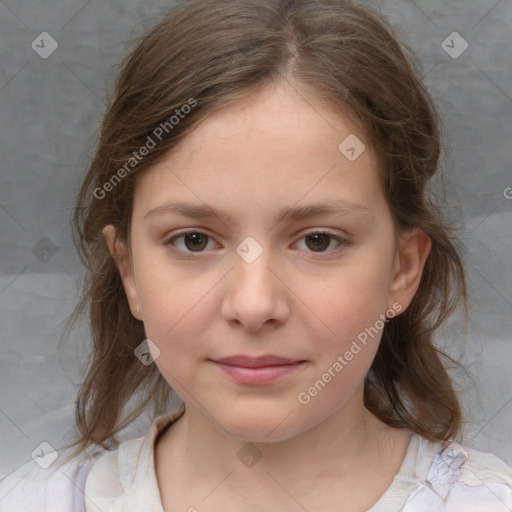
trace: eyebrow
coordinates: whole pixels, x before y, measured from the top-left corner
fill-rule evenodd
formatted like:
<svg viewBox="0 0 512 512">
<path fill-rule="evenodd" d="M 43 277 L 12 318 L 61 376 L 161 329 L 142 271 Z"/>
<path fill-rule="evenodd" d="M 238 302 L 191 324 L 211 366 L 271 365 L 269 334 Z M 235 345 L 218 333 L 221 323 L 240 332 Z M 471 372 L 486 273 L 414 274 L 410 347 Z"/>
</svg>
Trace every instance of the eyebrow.
<svg viewBox="0 0 512 512">
<path fill-rule="evenodd" d="M 281 209 L 277 217 L 278 222 L 288 219 L 298 220 L 310 217 L 333 214 L 336 215 L 353 216 L 357 215 L 371 217 L 371 212 L 367 207 L 361 204 L 346 200 L 337 200 L 319 204 L 313 204 L 304 206 L 292 207 L 285 207 Z M 144 216 L 144 219 L 154 216 L 173 213 L 192 218 L 201 219 L 217 217 L 225 222 L 230 223 L 234 221 L 232 214 L 223 212 L 211 206 L 181 202 L 170 202 L 150 209 Z"/>
</svg>

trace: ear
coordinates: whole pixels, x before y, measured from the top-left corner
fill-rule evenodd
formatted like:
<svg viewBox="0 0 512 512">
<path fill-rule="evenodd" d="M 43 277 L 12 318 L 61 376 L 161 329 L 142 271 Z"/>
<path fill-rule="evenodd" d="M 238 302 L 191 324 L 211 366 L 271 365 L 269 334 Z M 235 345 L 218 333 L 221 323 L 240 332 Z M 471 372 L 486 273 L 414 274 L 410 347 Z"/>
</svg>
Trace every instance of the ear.
<svg viewBox="0 0 512 512">
<path fill-rule="evenodd" d="M 388 307 L 391 307 L 394 301 L 399 303 L 402 307 L 402 313 L 409 306 L 420 284 L 424 267 L 431 250 L 431 241 L 429 236 L 424 232 L 418 228 L 413 228 L 403 232 L 400 237 L 399 246 L 395 260 L 390 292 Z"/>
<path fill-rule="evenodd" d="M 102 231 L 104 235 L 110 252 L 117 266 L 129 304 L 133 316 L 138 320 L 142 320 L 142 310 L 140 304 L 139 296 L 135 281 L 132 264 L 130 258 L 128 249 L 125 244 L 116 238 L 116 230 L 114 226 L 108 225 Z"/>
</svg>

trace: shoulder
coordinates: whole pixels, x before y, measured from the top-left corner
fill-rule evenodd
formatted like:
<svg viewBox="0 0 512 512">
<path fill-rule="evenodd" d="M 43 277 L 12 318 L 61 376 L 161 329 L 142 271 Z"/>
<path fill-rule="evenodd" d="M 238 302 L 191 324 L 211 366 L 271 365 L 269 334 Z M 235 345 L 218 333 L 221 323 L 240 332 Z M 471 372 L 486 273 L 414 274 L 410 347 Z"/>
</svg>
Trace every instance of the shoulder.
<svg viewBox="0 0 512 512">
<path fill-rule="evenodd" d="M 409 498 L 402 512 L 455 512 L 463 510 L 467 512 L 510 512 L 512 508 L 512 468 L 494 454 L 482 452 L 455 442 L 441 444 L 422 440 L 423 445 L 429 447 L 419 454 L 429 461 L 428 471 L 424 483 L 418 486 L 416 490 Z"/>
<path fill-rule="evenodd" d="M 89 472 L 85 489 L 85 496 L 87 509 L 91 508 L 110 511 L 147 510 L 152 507 L 156 510 L 161 510 L 161 503 L 159 489 L 155 471 L 155 444 L 159 433 L 183 414 L 185 408 L 181 407 L 171 413 L 157 417 L 152 423 L 144 436 L 123 441 L 116 450 L 102 454 L 94 463 Z"/>
<path fill-rule="evenodd" d="M 53 464 L 46 468 L 40 466 L 33 460 L 23 464 L 0 481 L 0 512 L 18 512 L 22 511 L 39 512 L 81 512 L 85 510 L 83 506 L 84 500 L 83 490 L 87 473 L 99 454 L 99 453 L 86 457 L 75 458 L 63 465 Z"/>
<path fill-rule="evenodd" d="M 160 509 L 160 495 L 155 473 L 153 445 L 153 436 L 148 433 L 144 438 L 139 438 L 123 441 L 116 450 L 105 453 L 95 461 L 89 472 L 85 488 L 85 497 L 86 509 L 119 511 L 134 510 L 144 510 L 153 507 Z"/>
<path fill-rule="evenodd" d="M 144 463 L 147 456 L 142 449 L 143 441 L 142 437 L 124 441 L 117 449 L 103 453 L 100 457 L 95 460 L 88 474 L 86 489 L 86 498 L 97 504 L 98 501 L 105 500 L 112 500 L 121 498 L 134 483 L 136 472 L 140 465 Z"/>
<path fill-rule="evenodd" d="M 154 443 L 159 433 L 185 412 L 182 404 L 177 410 L 154 419 L 144 436 L 126 439 L 114 450 L 108 450 L 96 447 L 60 466 L 56 462 L 46 469 L 42 468 L 33 460 L 24 464 L 0 481 L 0 512 L 85 512 L 85 510 L 127 510 L 126 502 L 134 510 L 142 510 L 150 503 L 159 504 L 159 492 L 154 469 Z M 70 454 L 64 450 L 58 454 L 63 461 Z"/>
</svg>

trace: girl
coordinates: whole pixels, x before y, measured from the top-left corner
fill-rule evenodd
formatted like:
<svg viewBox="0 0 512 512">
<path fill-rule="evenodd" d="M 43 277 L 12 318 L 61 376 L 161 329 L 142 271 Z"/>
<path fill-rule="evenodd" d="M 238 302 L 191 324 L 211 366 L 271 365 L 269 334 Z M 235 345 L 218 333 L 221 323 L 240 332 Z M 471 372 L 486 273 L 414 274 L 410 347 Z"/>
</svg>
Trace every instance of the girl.
<svg viewBox="0 0 512 512">
<path fill-rule="evenodd" d="M 79 194 L 75 217 L 81 255 L 89 271 L 86 292 L 77 312 L 89 307 L 94 344 L 89 367 L 77 401 L 76 417 L 79 434 L 74 450 L 45 470 L 25 465 L 0 485 L 0 510 L 116 512 L 301 510 L 398 511 L 512 511 L 512 470 L 497 457 L 462 446 L 461 409 L 443 360 L 448 358 L 434 345 L 434 332 L 461 302 L 467 315 L 465 274 L 449 228 L 444 225 L 427 187 L 437 171 L 441 144 L 436 109 L 408 57 L 382 19 L 347 0 L 193 0 L 180 4 L 145 36 L 125 64 L 116 86 L 116 96 L 105 116 L 97 151 Z M 145 436 L 116 445 L 115 434 L 141 414 L 150 402 L 155 418 Z M 173 389 L 181 400 L 178 408 L 169 413 Z"/>
</svg>

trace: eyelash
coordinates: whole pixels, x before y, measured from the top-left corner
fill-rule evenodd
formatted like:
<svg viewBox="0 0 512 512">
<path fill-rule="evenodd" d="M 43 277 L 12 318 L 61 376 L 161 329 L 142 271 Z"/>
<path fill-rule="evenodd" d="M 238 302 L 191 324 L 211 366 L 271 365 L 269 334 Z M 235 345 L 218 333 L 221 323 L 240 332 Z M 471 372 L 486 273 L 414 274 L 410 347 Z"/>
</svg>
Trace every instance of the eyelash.
<svg viewBox="0 0 512 512">
<path fill-rule="evenodd" d="M 189 256 L 196 254 L 200 254 L 206 251 L 183 251 L 175 247 L 174 242 L 178 239 L 190 234 L 199 234 L 207 237 L 208 241 L 214 238 L 208 235 L 208 234 L 196 229 L 191 229 L 189 230 L 185 230 L 178 233 L 169 238 L 165 243 L 165 245 L 170 247 L 173 251 L 183 255 Z M 301 240 L 309 236 L 317 234 L 326 235 L 337 242 L 339 243 L 338 247 L 330 251 L 307 251 L 313 254 L 321 255 L 326 254 L 336 254 L 341 250 L 349 246 L 350 242 L 346 239 L 340 238 L 328 230 L 320 230 L 318 231 L 312 231 L 305 234 L 299 239 Z"/>
</svg>

